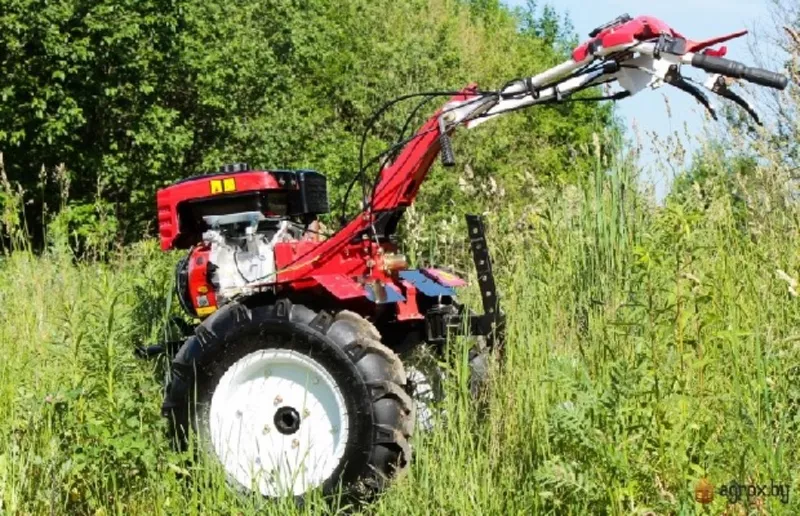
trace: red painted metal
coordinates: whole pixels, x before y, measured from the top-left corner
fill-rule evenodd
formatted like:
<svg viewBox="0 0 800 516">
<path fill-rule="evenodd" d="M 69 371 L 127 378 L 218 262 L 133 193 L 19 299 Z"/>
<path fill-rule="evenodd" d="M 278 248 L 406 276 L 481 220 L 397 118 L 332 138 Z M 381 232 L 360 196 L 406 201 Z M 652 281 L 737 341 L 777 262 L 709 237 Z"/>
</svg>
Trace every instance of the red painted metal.
<svg viewBox="0 0 800 516">
<path fill-rule="evenodd" d="M 159 190 L 157 194 L 157 209 L 161 250 L 172 250 L 174 241 L 178 237 L 180 229 L 178 215 L 178 207 L 182 202 L 200 200 L 214 197 L 220 194 L 233 192 L 240 193 L 255 191 L 282 189 L 289 189 L 292 185 L 280 185 L 274 176 L 268 171 L 250 171 L 228 174 L 218 174 L 194 177 Z M 218 182 L 222 186 L 228 179 L 235 179 L 235 190 L 212 193 L 212 182 Z"/>
<path fill-rule="evenodd" d="M 588 56 L 590 47 L 599 44 L 605 48 L 656 38 L 662 33 L 675 37 L 683 37 L 662 21 L 652 17 L 642 16 L 620 25 L 607 28 L 603 30 L 594 38 L 578 46 L 573 52 L 573 60 L 582 61 Z"/>
<path fill-rule="evenodd" d="M 642 16 L 622 24 L 604 29 L 594 38 L 583 43 L 574 49 L 572 57 L 576 61 L 582 61 L 589 56 L 590 48 L 599 45 L 605 48 L 609 48 L 638 41 L 645 41 L 657 38 L 662 34 L 678 38 L 686 39 L 664 22 L 656 18 L 646 16 Z M 716 44 L 745 35 L 748 31 L 740 31 L 732 34 L 697 42 L 687 39 L 687 52 L 697 52 L 708 48 Z M 725 49 L 707 52 L 712 55 L 722 51 L 724 56 Z"/>
<path fill-rule="evenodd" d="M 318 283 L 337 298 L 341 300 L 365 297 L 366 293 L 364 286 L 350 278 L 341 274 L 333 274 L 329 275 L 316 275 L 311 278 Z"/>
<path fill-rule="evenodd" d="M 411 283 L 407 281 L 401 281 L 401 285 L 404 291 L 405 300 L 397 303 L 397 320 L 401 321 L 425 319 L 424 317 L 419 311 L 417 300 L 417 288 Z"/>
<path fill-rule="evenodd" d="M 211 250 L 209 246 L 205 245 L 201 245 L 194 248 L 189 257 L 188 271 L 189 277 L 189 295 L 196 312 L 199 316 L 203 316 L 208 315 L 217 309 L 217 301 L 213 286 L 209 284 L 208 277 L 208 270 L 209 258 Z"/>
<path fill-rule="evenodd" d="M 737 32 L 701 41 L 697 41 L 687 40 L 687 52 L 698 52 L 704 50 L 706 54 L 715 56 L 716 57 L 723 57 L 727 52 L 727 48 L 724 46 L 717 50 L 710 50 L 709 47 L 721 43 L 746 35 L 749 32 L 746 30 L 742 30 Z"/>
</svg>

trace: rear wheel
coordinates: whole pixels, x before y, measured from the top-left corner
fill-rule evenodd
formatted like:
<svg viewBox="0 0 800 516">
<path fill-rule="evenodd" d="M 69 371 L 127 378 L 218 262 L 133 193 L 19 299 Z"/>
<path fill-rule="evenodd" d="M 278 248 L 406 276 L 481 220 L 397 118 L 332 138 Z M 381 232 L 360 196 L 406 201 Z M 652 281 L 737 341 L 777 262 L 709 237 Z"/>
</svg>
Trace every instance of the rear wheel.
<svg viewBox="0 0 800 516">
<path fill-rule="evenodd" d="M 249 308 L 239 304 L 229 305 L 207 319 L 181 349 L 174 362 L 175 375 L 165 399 L 165 412 L 173 418 L 175 428 L 184 443 L 190 430 L 197 434 L 200 450 L 218 463 L 224 470 L 231 484 L 241 491 L 255 491 L 266 497 L 294 496 L 300 501 L 310 490 L 319 489 L 326 495 L 334 494 L 341 486 L 350 494 L 365 494 L 382 489 L 388 480 L 409 464 L 411 457 L 409 441 L 414 428 L 414 403 L 406 392 L 406 374 L 398 357 L 379 342 L 376 328 L 355 313 L 341 312 L 333 316 L 283 301 L 277 305 Z M 196 380 L 196 396 L 190 396 L 192 380 Z"/>
<path fill-rule="evenodd" d="M 421 345 L 402 357 L 411 387 L 411 395 L 416 405 L 417 423 L 418 428 L 428 431 L 433 428 L 438 417 L 445 416 L 440 408 L 445 396 L 445 385 L 449 372 L 439 363 L 443 358 L 437 352 L 426 345 Z M 489 352 L 483 337 L 476 337 L 468 355 L 468 387 L 470 396 L 476 404 L 480 403 L 488 381 L 489 367 Z"/>
<path fill-rule="evenodd" d="M 421 342 L 404 352 L 401 356 L 405 365 L 411 387 L 411 394 L 416 404 L 417 422 L 418 427 L 424 430 L 432 430 L 437 420 L 446 416 L 441 409 L 445 394 L 445 385 L 449 371 L 441 364 L 446 358 L 445 349 Z M 474 402 L 480 406 L 488 382 L 489 372 L 489 356 L 491 352 L 487 345 L 486 337 L 478 335 L 463 337 L 467 339 L 468 353 L 467 357 L 469 394 Z M 455 301 L 451 306 L 453 314 L 460 313 L 474 318 L 474 313 Z"/>
</svg>

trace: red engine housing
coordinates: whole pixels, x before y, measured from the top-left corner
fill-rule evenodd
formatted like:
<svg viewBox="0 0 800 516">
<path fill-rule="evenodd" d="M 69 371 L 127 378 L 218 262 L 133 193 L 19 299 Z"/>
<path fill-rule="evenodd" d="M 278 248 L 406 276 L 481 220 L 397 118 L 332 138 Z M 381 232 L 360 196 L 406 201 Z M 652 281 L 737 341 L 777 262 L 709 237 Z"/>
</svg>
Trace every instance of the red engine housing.
<svg viewBox="0 0 800 516">
<path fill-rule="evenodd" d="M 220 173 L 192 177 L 178 182 L 157 192 L 157 207 L 160 243 L 163 250 L 188 248 L 200 242 L 205 227 L 203 217 L 209 215 L 223 215 L 246 211 L 257 211 L 266 215 L 299 218 L 313 218 L 328 211 L 326 179 L 322 174 L 310 170 L 290 171 L 280 170 L 276 171 L 250 170 L 246 163 L 223 167 Z"/>
</svg>

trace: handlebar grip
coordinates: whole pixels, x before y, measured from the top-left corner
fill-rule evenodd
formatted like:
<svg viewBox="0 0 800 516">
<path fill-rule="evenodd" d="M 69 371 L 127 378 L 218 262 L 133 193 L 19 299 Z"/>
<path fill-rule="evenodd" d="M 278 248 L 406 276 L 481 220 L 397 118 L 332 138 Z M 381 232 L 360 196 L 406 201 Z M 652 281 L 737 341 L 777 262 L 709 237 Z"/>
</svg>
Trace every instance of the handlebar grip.
<svg viewBox="0 0 800 516">
<path fill-rule="evenodd" d="M 439 140 L 441 148 L 441 159 L 442 165 L 446 167 L 450 167 L 455 166 L 455 154 L 453 150 L 451 140 L 449 136 L 445 131 L 439 136 Z"/>
<path fill-rule="evenodd" d="M 780 90 L 784 90 L 787 86 L 789 81 L 787 77 L 781 74 L 760 68 L 751 67 L 747 69 L 747 73 L 744 78 L 749 81 L 757 84 L 774 88 Z"/>
<path fill-rule="evenodd" d="M 788 84 L 788 78 L 781 74 L 758 68 L 750 67 L 735 61 L 698 53 L 692 57 L 692 66 L 702 69 L 708 72 L 715 73 L 730 77 L 744 79 L 753 83 L 781 90 L 785 89 Z"/>
</svg>

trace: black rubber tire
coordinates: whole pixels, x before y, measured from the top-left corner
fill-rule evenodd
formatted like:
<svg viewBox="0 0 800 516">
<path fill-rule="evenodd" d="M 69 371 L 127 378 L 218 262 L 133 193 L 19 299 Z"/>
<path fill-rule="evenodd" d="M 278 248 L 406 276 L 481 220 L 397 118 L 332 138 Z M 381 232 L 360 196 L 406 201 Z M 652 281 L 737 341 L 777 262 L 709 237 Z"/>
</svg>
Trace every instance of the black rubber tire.
<svg viewBox="0 0 800 516">
<path fill-rule="evenodd" d="M 218 460 L 210 447 L 208 415 L 211 397 L 225 371 L 244 356 L 260 349 L 287 348 L 308 355 L 331 374 L 343 394 L 349 418 L 349 430 L 344 455 L 335 470 L 322 486 L 322 495 L 335 495 L 341 487 L 346 496 L 362 498 L 384 489 L 390 479 L 407 467 L 411 460 L 410 440 L 413 434 L 415 419 L 414 404 L 407 392 L 406 374 L 398 356 L 379 342 L 380 336 L 374 326 L 357 314 L 343 310 L 334 316 L 283 300 L 274 305 L 251 307 L 236 303 L 227 305 L 204 321 L 177 354 L 173 362 L 173 377 L 166 394 L 162 413 L 170 419 L 177 446 L 185 447 L 191 432 L 197 433 L 200 450 Z M 304 496 L 298 496 L 295 501 L 302 503 Z M 238 486 L 239 491 L 250 491 Z"/>
</svg>

